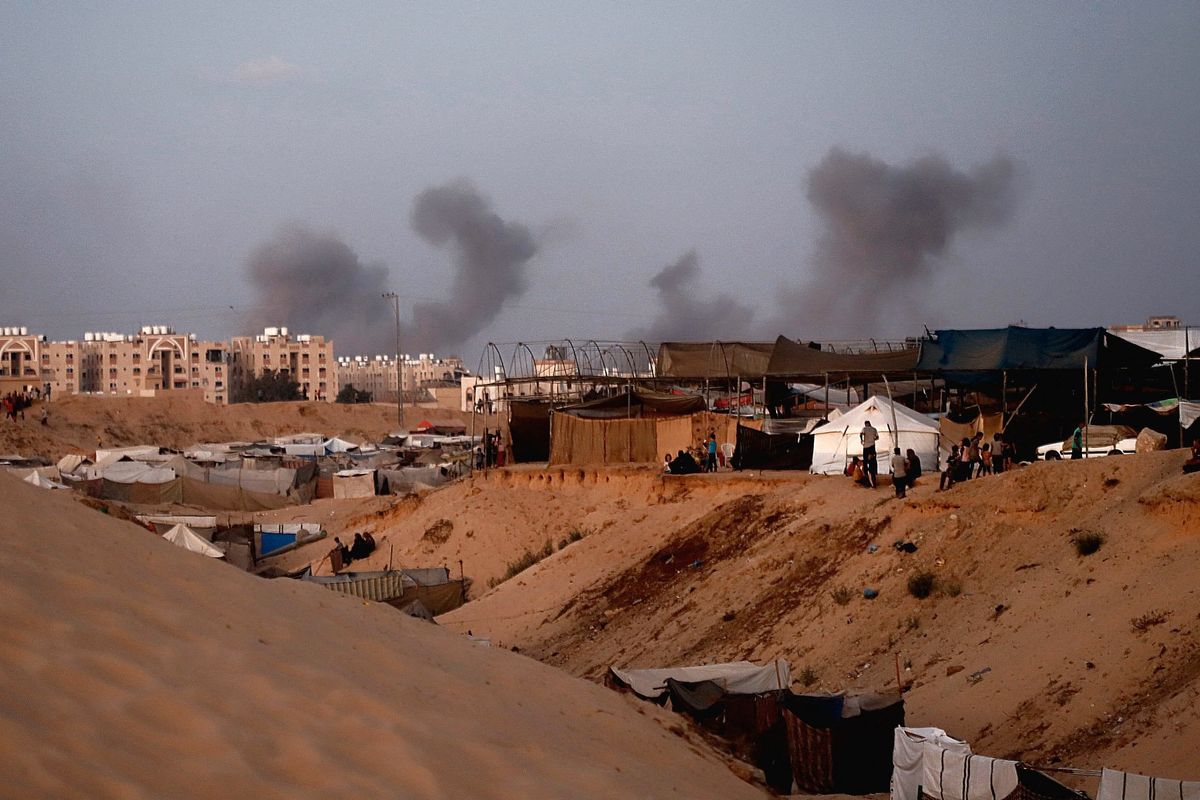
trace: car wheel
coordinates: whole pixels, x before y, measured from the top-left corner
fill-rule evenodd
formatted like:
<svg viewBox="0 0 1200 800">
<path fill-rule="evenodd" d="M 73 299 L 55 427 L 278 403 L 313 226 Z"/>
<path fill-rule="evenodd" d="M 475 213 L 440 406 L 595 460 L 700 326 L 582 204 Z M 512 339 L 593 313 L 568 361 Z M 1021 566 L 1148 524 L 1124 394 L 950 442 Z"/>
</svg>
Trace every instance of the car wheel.
<svg viewBox="0 0 1200 800">
<path fill-rule="evenodd" d="M 1107 455 L 1112 456 L 1119 456 L 1124 455 L 1124 452 L 1118 449 L 1113 449 L 1108 452 Z"/>
<path fill-rule="evenodd" d="M 1059 452 L 1051 450 L 1046 453 L 1044 457 L 1046 461 L 1054 461 L 1061 460 L 1061 456 Z"/>
</svg>

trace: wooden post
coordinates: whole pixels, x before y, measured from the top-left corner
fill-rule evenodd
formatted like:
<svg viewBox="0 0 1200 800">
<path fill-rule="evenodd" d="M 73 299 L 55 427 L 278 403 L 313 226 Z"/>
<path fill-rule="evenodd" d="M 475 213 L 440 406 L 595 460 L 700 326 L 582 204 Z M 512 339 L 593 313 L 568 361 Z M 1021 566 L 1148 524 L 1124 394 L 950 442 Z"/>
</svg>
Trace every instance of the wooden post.
<svg viewBox="0 0 1200 800">
<path fill-rule="evenodd" d="M 829 407 L 829 375 L 827 371 L 824 375 L 825 383 L 825 418 L 828 419 Z"/>
<path fill-rule="evenodd" d="M 1086 453 L 1088 448 L 1088 440 L 1089 402 L 1088 369 L 1088 357 L 1085 355 L 1083 369 L 1084 406 L 1083 429 L 1083 443 L 1084 453 Z"/>
</svg>

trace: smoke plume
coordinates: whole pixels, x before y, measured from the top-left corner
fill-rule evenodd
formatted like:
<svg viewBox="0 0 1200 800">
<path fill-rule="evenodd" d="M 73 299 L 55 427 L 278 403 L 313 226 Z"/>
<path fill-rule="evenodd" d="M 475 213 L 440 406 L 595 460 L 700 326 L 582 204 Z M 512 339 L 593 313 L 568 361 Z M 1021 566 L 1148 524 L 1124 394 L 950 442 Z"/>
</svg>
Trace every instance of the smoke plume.
<svg viewBox="0 0 1200 800">
<path fill-rule="evenodd" d="M 663 268 L 648 283 L 656 292 L 661 309 L 649 327 L 633 331 L 629 334 L 629 338 L 650 342 L 736 338 L 745 336 L 755 314 L 752 308 L 741 304 L 727 294 L 720 294 L 709 299 L 699 299 L 696 283 L 700 273 L 699 260 L 695 251 L 688 251 L 675 262 Z"/>
<path fill-rule="evenodd" d="M 249 277 L 257 293 L 259 307 L 252 314 L 254 325 L 288 325 L 294 333 L 309 332 L 333 339 L 338 353 L 387 352 L 386 346 L 393 323 L 388 303 L 381 296 L 388 287 L 386 266 L 363 264 L 356 253 L 333 232 L 316 232 L 302 223 L 294 222 L 281 228 L 272 239 L 256 248 L 249 259 Z"/>
<path fill-rule="evenodd" d="M 438 247 L 449 247 L 454 254 L 454 272 L 450 301 L 418 304 L 413 308 L 413 321 L 405 330 L 406 349 L 425 348 L 437 351 L 460 344 L 480 332 L 496 318 L 506 300 L 521 296 L 527 289 L 526 265 L 538 251 L 537 241 L 526 226 L 513 222 L 507 222 L 493 212 L 490 200 L 479 193 L 471 183 L 462 180 L 427 189 L 417 196 L 411 215 L 412 228 L 426 241 Z"/>
<path fill-rule="evenodd" d="M 808 175 L 807 196 L 824 223 L 809 284 L 794 295 L 802 315 L 796 322 L 807 328 L 820 321 L 822 329 L 833 331 L 841 320 L 839 334 L 856 336 L 873 335 L 882 320 L 897 316 L 911 324 L 921 309 L 921 292 L 944 265 L 955 236 L 970 230 L 985 230 L 1002 225 L 1010 218 L 1015 201 L 1014 164 L 1002 156 L 964 172 L 954 169 L 942 156 L 932 155 L 898 167 L 864 154 L 851 154 L 835 147 Z"/>
</svg>

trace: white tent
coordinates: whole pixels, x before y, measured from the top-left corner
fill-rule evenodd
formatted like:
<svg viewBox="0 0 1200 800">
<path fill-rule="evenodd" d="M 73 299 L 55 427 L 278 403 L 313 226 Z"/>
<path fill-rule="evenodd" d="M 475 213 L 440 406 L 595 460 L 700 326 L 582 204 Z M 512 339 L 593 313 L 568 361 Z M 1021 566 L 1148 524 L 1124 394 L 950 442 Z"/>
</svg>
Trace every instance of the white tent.
<svg viewBox="0 0 1200 800">
<path fill-rule="evenodd" d="M 841 474 L 851 459 L 862 454 L 862 446 L 859 436 L 867 420 L 879 433 L 876 449 L 881 471 L 889 472 L 890 455 L 895 447 L 900 447 L 902 452 L 912 449 L 920 459 L 924 471 L 931 472 L 938 470 L 939 427 L 933 419 L 897 403 L 892 403 L 887 397 L 876 395 L 832 421 L 813 430 L 813 458 L 810 471 L 815 474 Z"/>
<path fill-rule="evenodd" d="M 40 488 L 53 489 L 69 489 L 69 487 L 63 484 L 43 476 L 35 470 L 23 479 L 24 482 Z"/>
<path fill-rule="evenodd" d="M 697 666 L 651 669 L 621 669 L 615 666 L 610 666 L 610 674 L 623 685 L 627 686 L 640 696 L 647 699 L 657 699 L 668 691 L 667 678 L 686 683 L 709 681 L 717 683 L 728 694 L 755 694 L 786 689 L 790 684 L 789 664 L 786 660 L 780 659 L 763 666 L 744 661 Z"/>
<path fill-rule="evenodd" d="M 351 498 L 370 497 L 375 495 L 375 477 L 374 470 L 359 470 L 350 469 L 337 472 L 333 478 L 334 498 Z"/>
<path fill-rule="evenodd" d="M 177 524 L 164 534 L 163 538 L 172 543 L 187 550 L 216 558 L 224 557 L 225 553 L 201 537 L 184 524 Z"/>
</svg>

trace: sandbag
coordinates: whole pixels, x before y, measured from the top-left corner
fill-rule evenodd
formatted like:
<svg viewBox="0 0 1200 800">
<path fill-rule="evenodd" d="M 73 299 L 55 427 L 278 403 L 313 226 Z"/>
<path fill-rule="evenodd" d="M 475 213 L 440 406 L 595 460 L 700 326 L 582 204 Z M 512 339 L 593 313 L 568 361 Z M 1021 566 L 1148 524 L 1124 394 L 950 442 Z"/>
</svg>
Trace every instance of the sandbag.
<svg viewBox="0 0 1200 800">
<path fill-rule="evenodd" d="M 1136 440 L 1136 446 L 1135 450 L 1137 454 L 1162 450 L 1166 450 L 1168 437 L 1164 434 L 1149 428 L 1143 428 L 1138 434 Z"/>
</svg>

